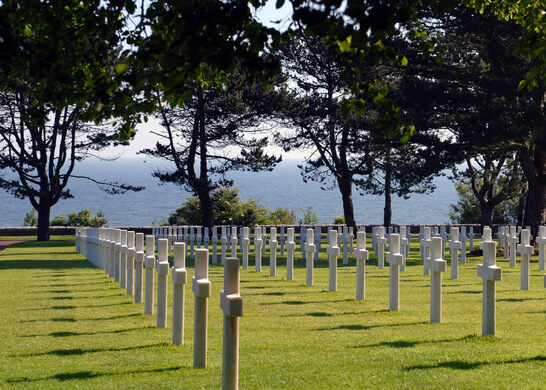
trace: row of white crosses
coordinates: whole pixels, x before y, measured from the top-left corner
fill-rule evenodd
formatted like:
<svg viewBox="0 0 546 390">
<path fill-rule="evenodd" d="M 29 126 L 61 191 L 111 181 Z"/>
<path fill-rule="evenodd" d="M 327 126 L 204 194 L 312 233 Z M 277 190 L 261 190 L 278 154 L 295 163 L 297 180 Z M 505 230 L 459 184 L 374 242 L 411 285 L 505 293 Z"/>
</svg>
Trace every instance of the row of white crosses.
<svg viewBox="0 0 546 390">
<path fill-rule="evenodd" d="M 157 297 L 157 327 L 162 328 L 167 327 L 167 278 L 169 273 L 168 252 L 168 238 L 158 238 L 158 260 L 155 259 L 155 237 L 151 235 L 146 236 L 146 257 L 144 257 L 143 246 L 144 234 L 128 231 L 106 228 L 78 229 L 76 236 L 76 249 L 94 264 L 107 272 L 114 278 L 118 277 L 121 286 L 123 279 L 127 287 L 127 294 L 135 293 L 135 302 L 140 303 L 142 299 L 142 276 L 137 276 L 143 262 L 147 270 L 146 279 L 145 314 L 153 314 L 154 268 L 158 274 Z M 224 288 L 221 292 L 220 306 L 224 313 L 222 389 L 238 389 L 239 339 L 239 318 L 243 313 L 243 302 L 239 290 L 239 259 L 228 256 L 225 260 L 224 275 Z M 195 274 L 191 283 L 195 298 L 194 333 L 194 354 L 193 359 L 194 367 L 206 368 L 207 364 L 208 300 L 210 296 L 211 286 L 208 276 L 209 253 L 207 249 L 195 249 L 196 257 Z M 173 326 L 172 343 L 181 346 L 184 342 L 184 300 L 187 275 L 185 266 L 186 252 L 186 243 L 175 242 L 173 247 L 174 257 L 174 265 L 172 275 L 174 289 L 173 294 Z M 137 278 L 132 278 L 133 269 L 131 259 L 136 258 Z M 133 279 L 135 284 L 134 291 L 129 285 Z M 128 272 L 123 272 L 122 263 Z"/>
</svg>

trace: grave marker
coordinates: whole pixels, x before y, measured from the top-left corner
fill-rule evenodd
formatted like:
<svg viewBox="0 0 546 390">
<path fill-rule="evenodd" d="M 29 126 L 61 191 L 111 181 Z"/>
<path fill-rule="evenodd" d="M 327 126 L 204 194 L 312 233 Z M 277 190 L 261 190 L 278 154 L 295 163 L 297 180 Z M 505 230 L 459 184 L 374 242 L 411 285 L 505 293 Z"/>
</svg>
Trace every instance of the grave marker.
<svg viewBox="0 0 546 390">
<path fill-rule="evenodd" d="M 399 298 L 400 276 L 400 268 L 399 268 L 403 261 L 403 256 L 400 252 L 400 235 L 392 233 L 389 237 L 389 251 L 387 254 L 387 261 L 390 265 L 389 294 L 389 309 L 392 311 L 399 311 Z"/>
<path fill-rule="evenodd" d="M 337 244 L 338 242 L 338 232 L 335 230 L 330 230 L 328 238 L 328 245 L 327 250 L 329 258 L 329 291 L 333 292 L 337 291 L 337 258 L 340 253 L 340 249 Z"/>
<path fill-rule="evenodd" d="M 227 245 L 228 241 L 227 232 L 227 228 L 222 226 L 221 231 L 221 263 L 223 266 L 226 256 L 227 258 Z"/>
<path fill-rule="evenodd" d="M 521 270 L 520 285 L 521 290 L 529 290 L 530 288 L 529 284 L 530 280 L 530 258 L 533 254 L 534 250 L 534 247 L 530 245 L 530 230 L 526 229 L 521 229 L 521 243 L 517 247 L 518 252 L 520 253 L 521 259 Z"/>
<path fill-rule="evenodd" d="M 248 260 L 250 244 L 250 228 L 248 227 L 243 227 L 243 237 L 241 241 L 242 250 L 243 262 L 243 269 L 248 269 Z"/>
<path fill-rule="evenodd" d="M 276 239 L 276 227 L 271 227 L 270 230 L 270 239 L 269 243 L 270 247 L 270 276 L 276 276 L 277 262 L 277 253 L 276 253 L 278 245 L 278 241 Z"/>
<path fill-rule="evenodd" d="M 460 260 L 461 264 L 466 264 L 466 241 L 467 243 L 466 227 L 461 225 L 460 229 L 461 231 L 459 240 L 461 244 L 460 245 L 461 252 L 460 256 Z"/>
<path fill-rule="evenodd" d="M 442 323 L 442 272 L 447 271 L 447 264 L 445 260 L 443 260 L 442 245 L 442 237 L 435 237 L 431 239 L 432 243 L 431 257 L 426 260 L 431 274 L 430 310 L 430 323 Z"/>
<path fill-rule="evenodd" d="M 126 272 L 126 289 L 128 295 L 133 295 L 134 289 L 134 271 L 135 249 L 135 232 L 130 230 L 127 234 L 127 249 Z"/>
<path fill-rule="evenodd" d="M 451 279 L 458 279 L 458 261 L 459 263 L 458 255 L 458 251 L 461 246 L 459 239 L 459 231 L 458 227 L 451 227 L 449 245 L 451 257 Z"/>
<path fill-rule="evenodd" d="M 158 251 L 157 274 L 158 283 L 157 284 L 157 328 L 167 328 L 167 278 L 169 273 L 168 252 L 168 238 L 163 238 L 158 240 Z"/>
<path fill-rule="evenodd" d="M 121 230 L 119 229 L 115 229 L 114 255 L 114 281 L 116 282 L 120 282 L 120 277 L 121 255 Z"/>
<path fill-rule="evenodd" d="M 254 237 L 255 259 L 255 271 L 257 272 L 261 272 L 262 260 L 262 248 L 263 242 L 261 232 L 261 228 L 256 226 L 255 231 Z"/>
<path fill-rule="evenodd" d="M 474 247 L 473 242 L 474 237 L 475 237 L 473 229 L 473 226 L 470 226 L 469 228 L 469 232 L 468 236 L 470 240 L 469 249 L 472 250 L 473 250 Z"/>
<path fill-rule="evenodd" d="M 145 314 L 153 315 L 154 302 L 154 272 L 156 264 L 155 253 L 155 237 L 151 235 L 146 235 L 146 250 L 145 267 L 146 271 L 145 275 L 145 281 L 146 285 L 145 290 Z"/>
<path fill-rule="evenodd" d="M 342 235 L 341 240 L 343 247 L 343 252 L 342 261 L 344 265 L 348 264 L 349 241 L 350 238 L 348 228 L 347 226 L 344 226 L 342 231 Z"/>
<path fill-rule="evenodd" d="M 384 236 L 384 228 L 383 226 L 379 226 L 378 228 L 377 226 L 377 236 L 376 240 L 377 244 L 378 260 L 378 266 L 379 270 L 384 268 L 385 254 L 385 245 L 387 240 Z"/>
<path fill-rule="evenodd" d="M 143 250 L 144 246 L 144 233 L 136 233 L 135 238 L 135 251 L 136 249 L 135 258 L 135 285 L 134 289 L 135 303 L 141 303 L 143 294 L 143 267 L 145 259 L 145 255 Z"/>
<path fill-rule="evenodd" d="M 400 247 L 401 253 L 403 257 L 402 263 L 400 267 L 400 271 L 405 271 L 406 269 L 407 248 L 408 241 L 407 239 L 406 230 L 406 226 L 400 226 Z"/>
<path fill-rule="evenodd" d="M 357 234 L 357 246 L 355 251 L 355 255 L 357 266 L 356 296 L 356 300 L 363 300 L 365 297 L 365 270 L 366 262 L 368 259 L 369 254 L 366 248 L 366 235 L 365 231 L 358 231 Z"/>
<path fill-rule="evenodd" d="M 173 326 L 172 343 L 175 345 L 184 345 L 184 318 L 185 296 L 185 287 L 187 280 L 187 274 L 185 266 L 186 259 L 185 253 L 186 255 L 185 243 L 174 243 L 174 262 L 172 276 L 174 289 L 173 294 Z M 203 249 L 197 249 L 197 253 Z"/>
<path fill-rule="evenodd" d="M 127 240 L 127 230 L 121 230 L 121 235 L 120 258 L 120 288 L 125 289 L 127 284 L 126 282 L 127 260 L 128 251 Z"/>
<path fill-rule="evenodd" d="M 218 236 L 217 227 L 215 226 L 213 227 L 212 236 L 212 262 L 213 264 L 217 264 L 217 254 Z"/>
<path fill-rule="evenodd" d="M 429 275 L 430 272 L 429 267 L 428 260 L 430 260 L 432 256 L 431 253 L 432 240 L 431 239 L 431 228 L 429 227 L 425 227 L 424 230 L 424 237 L 422 241 L 424 256 L 425 258 L 423 262 L 423 275 Z"/>
<path fill-rule="evenodd" d="M 243 314 L 243 302 L 239 288 L 240 283 L 239 276 L 239 260 L 236 258 L 226 258 L 224 270 L 224 288 L 221 292 L 220 296 L 221 300 L 221 308 L 224 313 L 223 346 L 222 388 L 226 390 L 238 388 L 239 341 L 239 319 Z"/>
<path fill-rule="evenodd" d="M 483 294 L 482 317 L 482 336 L 495 335 L 496 325 L 496 296 L 495 285 L 496 281 L 502 280 L 502 269 L 496 266 L 496 243 L 492 241 L 483 241 L 483 264 L 479 264 L 477 268 L 478 276 L 483 279 Z"/>
<path fill-rule="evenodd" d="M 536 240 L 537 244 L 538 244 L 539 254 L 539 270 L 545 270 L 545 257 L 546 235 L 546 226 L 540 226 L 539 229 L 538 236 Z"/>
<path fill-rule="evenodd" d="M 238 240 L 237 235 L 237 227 L 232 227 L 231 232 L 232 233 L 231 238 L 231 257 L 237 257 L 237 244 Z"/>
<path fill-rule="evenodd" d="M 293 280 L 294 258 L 296 243 L 294 242 L 295 230 L 294 228 L 287 228 L 287 240 L 286 244 L 287 252 L 287 280 Z"/>
<path fill-rule="evenodd" d="M 518 241 L 517 231 L 515 226 L 510 226 L 510 235 L 508 239 L 510 246 L 510 267 L 512 268 L 516 267 L 516 253 Z"/>
<path fill-rule="evenodd" d="M 307 229 L 306 235 L 307 241 L 305 245 L 305 252 L 307 253 L 306 260 L 306 284 L 311 287 L 314 283 L 314 255 L 316 248 L 314 241 L 314 234 L 313 229 Z"/>
<path fill-rule="evenodd" d="M 207 364 L 207 344 L 208 322 L 208 299 L 211 293 L 211 285 L 208 276 L 208 258 L 209 254 L 208 249 L 199 249 L 196 251 L 195 270 L 195 275 L 192 280 L 192 289 L 195 297 L 194 314 L 194 343 L 193 364 L 194 368 L 206 368 Z"/>
</svg>

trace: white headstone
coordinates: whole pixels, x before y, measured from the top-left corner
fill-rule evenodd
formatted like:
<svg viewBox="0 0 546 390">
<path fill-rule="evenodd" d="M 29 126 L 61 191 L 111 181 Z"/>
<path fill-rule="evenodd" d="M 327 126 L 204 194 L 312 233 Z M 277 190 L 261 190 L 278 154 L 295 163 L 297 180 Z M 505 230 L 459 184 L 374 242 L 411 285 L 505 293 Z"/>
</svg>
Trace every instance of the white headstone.
<svg viewBox="0 0 546 390">
<path fill-rule="evenodd" d="M 263 242 L 261 232 L 261 228 L 256 226 L 255 231 L 254 237 L 255 259 L 255 271 L 257 272 L 261 272 L 262 260 L 262 248 Z"/>
<path fill-rule="evenodd" d="M 458 252 L 461 246 L 459 239 L 459 227 L 451 227 L 450 236 L 449 246 L 451 255 L 451 279 L 458 279 L 458 265 L 459 260 Z"/>
<path fill-rule="evenodd" d="M 305 246 L 305 251 L 307 255 L 306 258 L 306 285 L 312 286 L 314 282 L 314 255 L 316 248 L 314 241 L 314 234 L 313 229 L 307 229 L 306 236 L 307 240 Z"/>
<path fill-rule="evenodd" d="M 241 241 L 242 250 L 243 256 L 243 269 L 248 269 L 248 260 L 250 245 L 250 228 L 248 227 L 243 227 L 243 237 Z"/>
<path fill-rule="evenodd" d="M 156 262 L 155 255 L 155 237 L 151 235 L 146 235 L 146 256 L 144 265 L 146 270 L 145 277 L 145 314 L 152 315 L 154 306 L 154 274 Z"/>
<path fill-rule="evenodd" d="M 539 254 L 539 270 L 545 270 L 545 257 L 546 235 L 546 226 L 540 226 L 539 229 L 538 236 L 536 239 L 536 243 L 538 244 Z"/>
<path fill-rule="evenodd" d="M 174 265 L 172 274 L 174 290 L 173 293 L 173 326 L 172 343 L 175 345 L 184 345 L 184 323 L 185 291 L 185 287 L 187 280 L 187 274 L 185 266 L 185 258 L 186 256 L 185 243 L 174 243 Z M 203 249 L 197 249 L 196 253 L 201 250 Z"/>
<path fill-rule="evenodd" d="M 294 261 L 294 257 L 296 245 L 294 240 L 295 232 L 295 228 L 287 228 L 287 240 L 286 244 L 287 252 L 287 280 L 293 280 Z"/>
<path fill-rule="evenodd" d="M 278 243 L 276 235 L 277 235 L 276 227 L 271 227 L 270 230 L 270 239 L 269 243 L 270 247 L 270 276 L 276 276 L 277 262 L 277 251 Z"/>
<path fill-rule="evenodd" d="M 158 240 L 158 251 L 157 274 L 158 281 L 157 286 L 157 328 L 167 328 L 167 280 L 169 272 L 168 253 L 168 238 L 162 238 Z"/>
<path fill-rule="evenodd" d="M 136 233 L 135 238 L 135 248 L 136 252 L 135 255 L 135 278 L 134 289 L 135 303 L 141 303 L 143 296 L 143 270 L 145 255 L 143 250 L 144 246 L 144 233 Z"/>
<path fill-rule="evenodd" d="M 211 285 L 208 276 L 208 255 L 209 253 L 207 249 L 199 249 L 196 251 L 195 270 L 195 275 L 192 280 L 192 289 L 195 297 L 194 304 L 194 343 L 193 364 L 194 368 L 206 368 L 207 364 L 207 344 L 208 322 L 208 299 L 211 293 Z"/>
<path fill-rule="evenodd" d="M 430 312 L 430 323 L 442 323 L 442 272 L 447 271 L 447 264 L 445 260 L 443 260 L 442 245 L 442 237 L 435 237 L 431 239 L 432 245 L 431 256 L 432 257 L 426 260 L 431 274 Z"/>
<path fill-rule="evenodd" d="M 387 240 L 386 239 L 384 235 L 384 226 L 380 226 L 376 228 L 377 234 L 376 242 L 378 255 L 378 266 L 379 270 L 384 268 L 385 254 L 385 245 Z"/>
</svg>

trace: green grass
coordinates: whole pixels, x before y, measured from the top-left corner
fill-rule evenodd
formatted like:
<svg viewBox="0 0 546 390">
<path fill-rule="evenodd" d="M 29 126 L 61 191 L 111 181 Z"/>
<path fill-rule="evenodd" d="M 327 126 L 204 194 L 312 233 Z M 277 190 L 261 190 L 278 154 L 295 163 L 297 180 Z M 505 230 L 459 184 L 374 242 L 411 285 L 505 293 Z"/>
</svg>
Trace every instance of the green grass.
<svg viewBox="0 0 546 390">
<path fill-rule="evenodd" d="M 28 236 L 1 236 L 0 234 L 0 241 L 2 240 L 19 241 L 29 241 L 36 240 L 37 236 L 36 235 Z M 76 236 L 72 235 L 54 235 L 56 236 L 51 236 L 51 240 L 74 240 Z"/>
<path fill-rule="evenodd" d="M 340 266 L 338 273 L 338 293 L 328 293 L 328 271 L 324 252 L 315 271 L 315 286 L 306 287 L 303 260 L 296 260 L 295 281 L 286 281 L 285 259 L 279 257 L 278 277 L 269 277 L 268 254 L 264 258 L 263 273 L 254 273 L 253 260 L 249 270 L 241 270 L 241 292 L 244 302 L 244 316 L 240 321 L 240 385 L 241 389 L 450 388 L 500 389 L 543 388 L 546 382 L 546 294 L 535 256 L 531 266 L 531 291 L 519 291 L 519 267 L 510 270 L 508 261 L 498 257 L 498 263 L 503 269 L 503 280 L 497 284 L 497 337 L 481 337 L 481 279 L 477 277 L 476 266 L 482 259 L 470 256 L 467 264 L 460 267 L 458 280 L 449 280 L 450 270 L 443 274 L 443 324 L 429 324 L 429 277 L 423 276 L 416 241 L 406 271 L 401 273 L 400 312 L 388 312 L 388 268 L 378 270 L 375 257 L 369 261 L 366 270 L 366 300 L 355 301 L 355 264 L 352 258 L 349 266 Z M 193 315 L 193 296 L 190 283 L 186 288 L 185 346 L 171 346 L 171 328 L 155 329 L 155 316 L 143 315 L 143 304 L 136 304 L 118 285 L 75 252 L 73 246 L 64 240 L 41 243 L 31 241 L 13 245 L 0 254 L 0 388 L 84 388 L 215 389 L 221 386 L 222 354 L 222 314 L 219 308 L 219 293 L 223 285 L 223 269 L 219 266 L 211 266 L 212 295 L 209 301 L 208 369 L 192 369 Z M 193 273 L 193 262 L 188 261 L 189 282 Z M 169 301 L 173 293 L 169 275 Z"/>
</svg>

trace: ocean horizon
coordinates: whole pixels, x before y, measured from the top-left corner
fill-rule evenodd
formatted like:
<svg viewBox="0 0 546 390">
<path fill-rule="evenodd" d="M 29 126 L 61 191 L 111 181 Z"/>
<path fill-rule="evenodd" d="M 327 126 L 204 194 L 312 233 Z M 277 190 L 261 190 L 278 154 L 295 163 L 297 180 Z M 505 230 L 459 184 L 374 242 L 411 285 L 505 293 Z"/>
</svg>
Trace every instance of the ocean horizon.
<svg viewBox="0 0 546 390">
<path fill-rule="evenodd" d="M 52 208 L 51 217 L 90 208 L 93 213 L 102 210 L 111 226 L 148 226 L 154 224 L 159 224 L 168 218 L 170 213 L 181 206 L 190 194 L 181 187 L 171 184 L 161 184 L 152 174 L 155 170 L 167 167 L 167 163 L 156 159 L 132 158 L 121 158 L 115 161 L 85 160 L 79 163 L 75 169 L 76 175 L 90 175 L 97 180 L 112 181 L 147 187 L 142 191 L 116 195 L 105 194 L 95 183 L 86 180 L 71 178 L 68 186 L 75 198 L 61 200 Z M 300 219 L 303 215 L 302 210 L 311 206 L 319 218 L 319 223 L 333 223 L 335 217 L 344 214 L 339 190 L 322 190 L 320 183 L 303 181 L 297 166 L 302 160 L 284 160 L 271 172 L 232 172 L 228 176 L 233 182 L 234 187 L 239 189 L 239 196 L 246 200 L 252 198 L 271 210 L 281 207 L 294 211 Z M 413 194 L 408 200 L 392 195 L 392 224 L 439 224 L 448 222 L 449 205 L 456 202 L 457 195 L 452 181 L 444 175 L 433 179 L 437 189 L 431 194 Z M 357 224 L 383 224 L 384 196 L 361 195 L 354 189 L 353 194 L 354 211 Z M 1 214 L 0 226 L 23 226 L 25 214 L 33 208 L 28 199 L 23 200 L 17 199 L 5 191 L 0 191 Z"/>
</svg>

